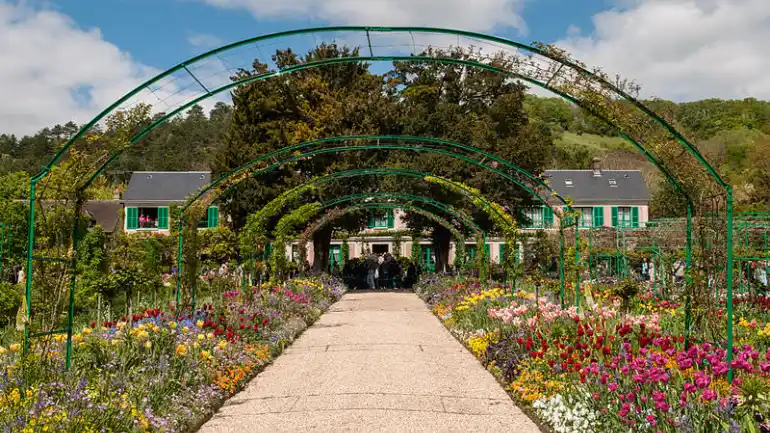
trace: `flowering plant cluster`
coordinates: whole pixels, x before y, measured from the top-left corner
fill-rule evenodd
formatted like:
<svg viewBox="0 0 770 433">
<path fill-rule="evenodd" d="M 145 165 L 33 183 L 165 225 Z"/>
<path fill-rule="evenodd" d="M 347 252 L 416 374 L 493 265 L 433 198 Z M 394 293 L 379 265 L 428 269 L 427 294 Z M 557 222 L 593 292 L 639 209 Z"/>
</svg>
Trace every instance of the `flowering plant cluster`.
<svg viewBox="0 0 770 433">
<path fill-rule="evenodd" d="M 545 298 L 535 298 L 499 288 L 455 287 L 451 291 L 438 287 L 420 287 L 418 291 L 449 328 L 507 387 L 515 399 L 533 408 L 533 412 L 555 432 L 610 432 L 623 431 L 646 432 L 770 432 L 770 350 L 765 336 L 770 329 L 761 315 L 739 319 L 735 329 L 737 345 L 729 365 L 724 340 L 710 340 L 703 335 L 694 336 L 686 343 L 681 324 L 685 311 L 679 303 L 642 294 L 632 304 L 632 308 L 622 309 L 617 299 L 609 297 L 591 305 L 563 308 Z M 731 384 L 727 377 L 731 366 L 735 377 Z M 739 312 L 746 316 L 753 314 L 748 308 Z M 761 305 L 755 311 L 764 312 Z"/>
<path fill-rule="evenodd" d="M 224 301 L 204 305 L 193 313 L 180 316 L 157 310 L 150 310 L 116 322 L 88 323 L 73 335 L 72 369 L 64 371 L 65 335 L 36 340 L 24 358 L 19 343 L 0 348 L 0 424 L 4 431 L 34 432 L 47 431 L 90 432 L 109 431 L 138 432 L 142 431 L 165 432 L 187 431 L 192 429 L 256 374 L 296 336 L 342 294 L 342 285 L 336 282 L 294 280 L 275 287 L 255 287 L 249 293 L 227 296 Z"/>
</svg>

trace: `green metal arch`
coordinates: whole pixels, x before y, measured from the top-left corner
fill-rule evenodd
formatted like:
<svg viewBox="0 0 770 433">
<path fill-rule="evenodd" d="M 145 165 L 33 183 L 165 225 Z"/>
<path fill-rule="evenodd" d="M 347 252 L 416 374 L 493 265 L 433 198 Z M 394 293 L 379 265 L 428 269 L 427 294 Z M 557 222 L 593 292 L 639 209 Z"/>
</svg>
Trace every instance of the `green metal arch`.
<svg viewBox="0 0 770 433">
<path fill-rule="evenodd" d="M 348 141 L 374 141 L 385 140 L 415 142 L 423 144 L 433 144 L 460 149 L 474 153 L 496 162 L 521 174 L 538 186 L 543 188 L 559 201 L 566 205 L 566 200 L 550 187 L 546 182 L 529 172 L 506 160 L 474 147 L 447 140 L 433 138 L 412 136 L 384 135 L 353 135 L 332 137 L 309 141 L 282 148 L 254 159 L 224 174 L 204 188 L 189 200 L 182 209 L 184 211 L 195 202 L 210 191 L 230 178 L 246 171 L 258 163 L 271 160 L 283 154 L 293 152 L 320 144 L 337 143 Z M 293 156 L 285 161 L 295 161 L 309 156 L 313 156 L 324 153 L 357 150 L 402 150 L 435 153 L 453 157 L 478 166 L 497 174 L 518 185 L 546 206 L 551 207 L 545 199 L 519 180 L 501 171 L 463 155 L 433 148 L 386 144 L 376 144 L 378 145 L 335 147 Z M 253 176 L 276 168 L 279 163 L 275 163 L 267 167 L 254 171 Z"/>
<path fill-rule="evenodd" d="M 447 220 L 436 213 L 430 211 L 411 203 L 402 203 L 394 204 L 387 201 L 382 203 L 368 203 L 350 206 L 346 207 L 338 217 L 353 212 L 362 208 L 370 207 L 370 205 L 380 205 L 385 208 L 400 209 L 404 209 L 410 212 L 415 212 L 428 218 L 441 225 L 451 232 L 454 237 L 464 243 L 466 239 L 459 230 Z M 314 227 L 308 232 L 312 234 L 324 225 L 332 221 L 327 218 L 331 209 L 329 209 L 322 217 L 311 223 L 310 227 Z M 303 236 L 307 233 L 303 231 Z M 482 236 L 485 235 L 481 231 Z"/>
<path fill-rule="evenodd" d="M 540 48 L 531 46 L 495 36 L 475 32 L 442 28 L 416 27 L 333 26 L 327 27 L 299 29 L 269 34 L 246 39 L 217 48 L 184 61 L 146 81 L 117 100 L 80 129 L 52 159 L 35 178 L 39 179 L 57 163 L 74 142 L 106 116 L 132 97 L 144 89 L 177 71 L 185 69 L 189 72 L 188 66 L 202 60 L 234 48 L 267 40 L 290 36 L 317 33 L 340 32 L 365 32 L 368 39 L 370 31 L 390 33 L 398 32 L 431 33 L 468 37 L 512 47 L 553 60 L 608 89 L 623 99 L 628 101 L 662 126 L 705 167 L 711 176 L 726 189 L 730 187 L 692 144 L 675 128 L 641 102 L 610 82 L 573 61 Z M 405 57 L 401 61 L 428 60 L 403 56 L 371 56 L 357 58 L 357 61 L 378 61 L 387 60 L 394 61 L 398 57 Z M 207 89 L 203 97 L 194 100 L 168 115 L 172 115 L 202 100 L 234 86 L 211 90 Z M 291 71 L 287 69 L 270 75 L 278 75 Z M 549 83 L 540 83 L 541 87 L 545 87 Z M 479 62 L 469 62 L 481 67 Z M 108 160 L 107 164 L 114 160 L 114 156 Z M 518 77 L 524 79 L 529 77 Z"/>
<path fill-rule="evenodd" d="M 392 200 L 396 202 L 407 202 L 416 201 L 433 206 L 457 218 L 472 230 L 476 232 L 485 233 L 473 220 L 471 217 L 464 212 L 449 205 L 436 200 L 432 198 L 419 195 L 410 194 L 379 192 L 373 193 L 365 193 L 351 194 L 344 196 L 338 197 L 322 203 L 324 209 L 357 200 L 364 200 L 370 198 L 380 199 L 379 203 L 386 203 Z"/>
<path fill-rule="evenodd" d="M 456 239 L 461 241 L 463 246 L 466 244 L 465 237 L 453 226 L 446 220 L 438 215 L 425 209 L 410 203 L 374 202 L 346 207 L 337 217 L 363 209 L 403 209 L 420 214 L 430 219 L 443 226 L 449 230 Z M 320 218 L 312 223 L 309 233 L 313 233 L 325 225 L 331 222 L 332 219 L 327 218 L 327 213 Z M 486 234 L 482 229 L 479 233 L 483 239 L 486 243 Z"/>
<path fill-rule="evenodd" d="M 395 175 L 423 179 L 429 176 L 438 177 L 430 173 L 407 169 L 397 168 L 375 168 L 371 169 L 354 169 L 331 173 L 311 179 L 303 183 L 292 188 L 290 191 L 300 191 L 309 184 L 318 185 L 328 183 L 343 178 L 378 175 Z M 485 197 L 471 190 L 464 190 L 467 194 L 467 196 L 475 198 L 483 203 L 485 207 L 497 213 L 500 213 Z M 358 198 L 365 198 L 379 195 L 423 197 L 434 202 L 439 203 L 433 199 L 420 196 L 406 194 L 379 192 L 363 193 L 357 194 Z M 466 225 L 476 231 L 481 231 L 472 218 L 463 212 L 456 210 L 456 213 L 461 212 L 459 216 L 464 220 L 469 221 Z M 336 198 L 331 200 L 333 201 L 340 199 Z"/>
</svg>

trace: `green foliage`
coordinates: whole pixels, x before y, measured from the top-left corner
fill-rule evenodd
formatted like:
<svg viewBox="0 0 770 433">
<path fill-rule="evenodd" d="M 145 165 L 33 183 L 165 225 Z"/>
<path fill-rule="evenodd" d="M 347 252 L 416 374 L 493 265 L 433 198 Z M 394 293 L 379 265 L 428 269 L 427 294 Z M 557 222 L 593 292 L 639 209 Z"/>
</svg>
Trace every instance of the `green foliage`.
<svg viewBox="0 0 770 433">
<path fill-rule="evenodd" d="M 21 287 L 15 287 L 8 282 L 2 281 L 0 284 L 0 326 L 4 326 L 13 322 L 16 318 L 16 314 L 21 304 L 22 298 L 20 291 Z"/>
<path fill-rule="evenodd" d="M 288 262 L 286 258 L 286 244 L 289 240 L 297 235 L 296 230 L 300 225 L 304 224 L 323 207 L 317 201 L 312 203 L 308 203 L 294 210 L 280 219 L 273 233 L 274 241 L 274 248 L 270 258 L 270 263 L 273 279 L 283 278 L 288 270 Z"/>
<path fill-rule="evenodd" d="M 421 261 L 421 248 L 420 243 L 421 239 L 416 233 L 412 233 L 412 237 L 411 252 L 410 256 L 412 263 L 419 264 Z"/>
</svg>

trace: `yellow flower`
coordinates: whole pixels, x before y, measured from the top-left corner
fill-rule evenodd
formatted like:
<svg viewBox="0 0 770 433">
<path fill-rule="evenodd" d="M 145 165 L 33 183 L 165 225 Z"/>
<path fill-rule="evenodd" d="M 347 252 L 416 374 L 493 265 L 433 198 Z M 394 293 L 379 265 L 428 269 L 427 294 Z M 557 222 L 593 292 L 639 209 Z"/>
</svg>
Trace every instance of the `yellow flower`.
<svg viewBox="0 0 770 433">
<path fill-rule="evenodd" d="M 211 355 L 209 351 L 201 351 L 200 354 L 203 360 L 208 360 Z"/>
<path fill-rule="evenodd" d="M 216 346 L 223 350 L 227 347 L 228 344 L 227 341 L 223 340 Z"/>
<path fill-rule="evenodd" d="M 199 319 L 196 323 L 196 325 L 197 327 L 202 328 L 204 324 L 204 321 L 200 320 Z"/>
<path fill-rule="evenodd" d="M 82 334 L 86 335 L 86 336 L 91 334 L 94 331 L 91 328 L 87 327 L 83 329 Z"/>
<path fill-rule="evenodd" d="M 186 333 L 189 332 L 189 328 L 188 327 L 184 327 L 183 326 L 182 331 Z"/>
<path fill-rule="evenodd" d="M 10 345 L 9 348 L 12 352 L 17 352 L 20 350 L 21 346 L 19 343 L 17 343 Z"/>
<path fill-rule="evenodd" d="M 200 341 L 203 341 L 205 339 L 205 335 L 203 334 L 198 334 L 197 338 L 199 342 Z"/>
<path fill-rule="evenodd" d="M 7 351 L 7 349 L 2 346 L 0 346 L 0 355 L 2 355 L 6 353 Z"/>
<path fill-rule="evenodd" d="M 210 332 L 209 333 L 208 332 L 206 336 L 207 338 L 208 339 L 212 339 L 214 338 L 214 334 Z"/>
<path fill-rule="evenodd" d="M 120 340 L 116 338 L 114 338 L 111 340 L 111 344 L 114 346 L 116 346 L 120 344 Z"/>
<path fill-rule="evenodd" d="M 144 347 L 147 349 L 151 349 L 152 347 L 152 342 L 148 340 L 144 343 Z"/>
<path fill-rule="evenodd" d="M 169 322 L 169 327 L 172 329 L 176 329 L 177 327 L 177 323 L 173 321 L 171 322 Z"/>
<path fill-rule="evenodd" d="M 184 356 L 187 354 L 188 350 L 188 349 L 187 345 L 183 344 L 179 344 L 176 348 L 176 354 L 180 356 Z"/>
<path fill-rule="evenodd" d="M 62 334 L 59 334 L 54 336 L 54 340 L 57 342 L 63 342 L 66 340 L 66 336 Z"/>
</svg>

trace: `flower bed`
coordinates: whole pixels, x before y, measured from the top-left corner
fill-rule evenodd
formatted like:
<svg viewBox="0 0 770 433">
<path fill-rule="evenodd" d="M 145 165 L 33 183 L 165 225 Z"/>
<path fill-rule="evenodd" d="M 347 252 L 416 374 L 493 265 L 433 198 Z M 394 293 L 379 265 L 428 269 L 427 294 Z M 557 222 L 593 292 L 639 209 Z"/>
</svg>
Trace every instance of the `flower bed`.
<svg viewBox="0 0 770 433">
<path fill-rule="evenodd" d="M 43 431 L 91 432 L 110 431 L 133 432 L 141 431 L 176 432 L 193 430 L 229 397 L 260 371 L 343 293 L 341 284 L 329 281 L 293 280 L 280 286 L 255 288 L 247 295 L 234 292 L 226 294 L 225 301 L 202 306 L 194 315 L 179 317 L 156 310 L 148 311 L 134 317 L 132 322 L 92 324 L 73 336 L 72 370 L 64 372 L 65 336 L 35 340 L 29 355 L 23 360 L 19 343 L 0 349 L 0 423 L 4 431 L 36 432 Z"/>
<path fill-rule="evenodd" d="M 770 432 L 770 351 L 764 325 L 756 319 L 737 318 L 736 340 L 740 345 L 735 348 L 732 364 L 736 378 L 730 385 L 727 375 L 729 367 L 722 341 L 707 341 L 701 336 L 687 348 L 681 331 L 684 312 L 682 305 L 645 295 L 625 312 L 617 299 L 608 298 L 578 311 L 575 307 L 566 309 L 526 292 L 510 293 L 499 288 L 486 288 L 465 284 L 453 285 L 445 281 L 443 285 L 423 286 L 417 290 L 449 329 L 504 383 L 511 394 L 520 404 L 530 407 L 542 422 L 557 432 Z M 740 317 L 751 310 L 739 310 Z"/>
</svg>

